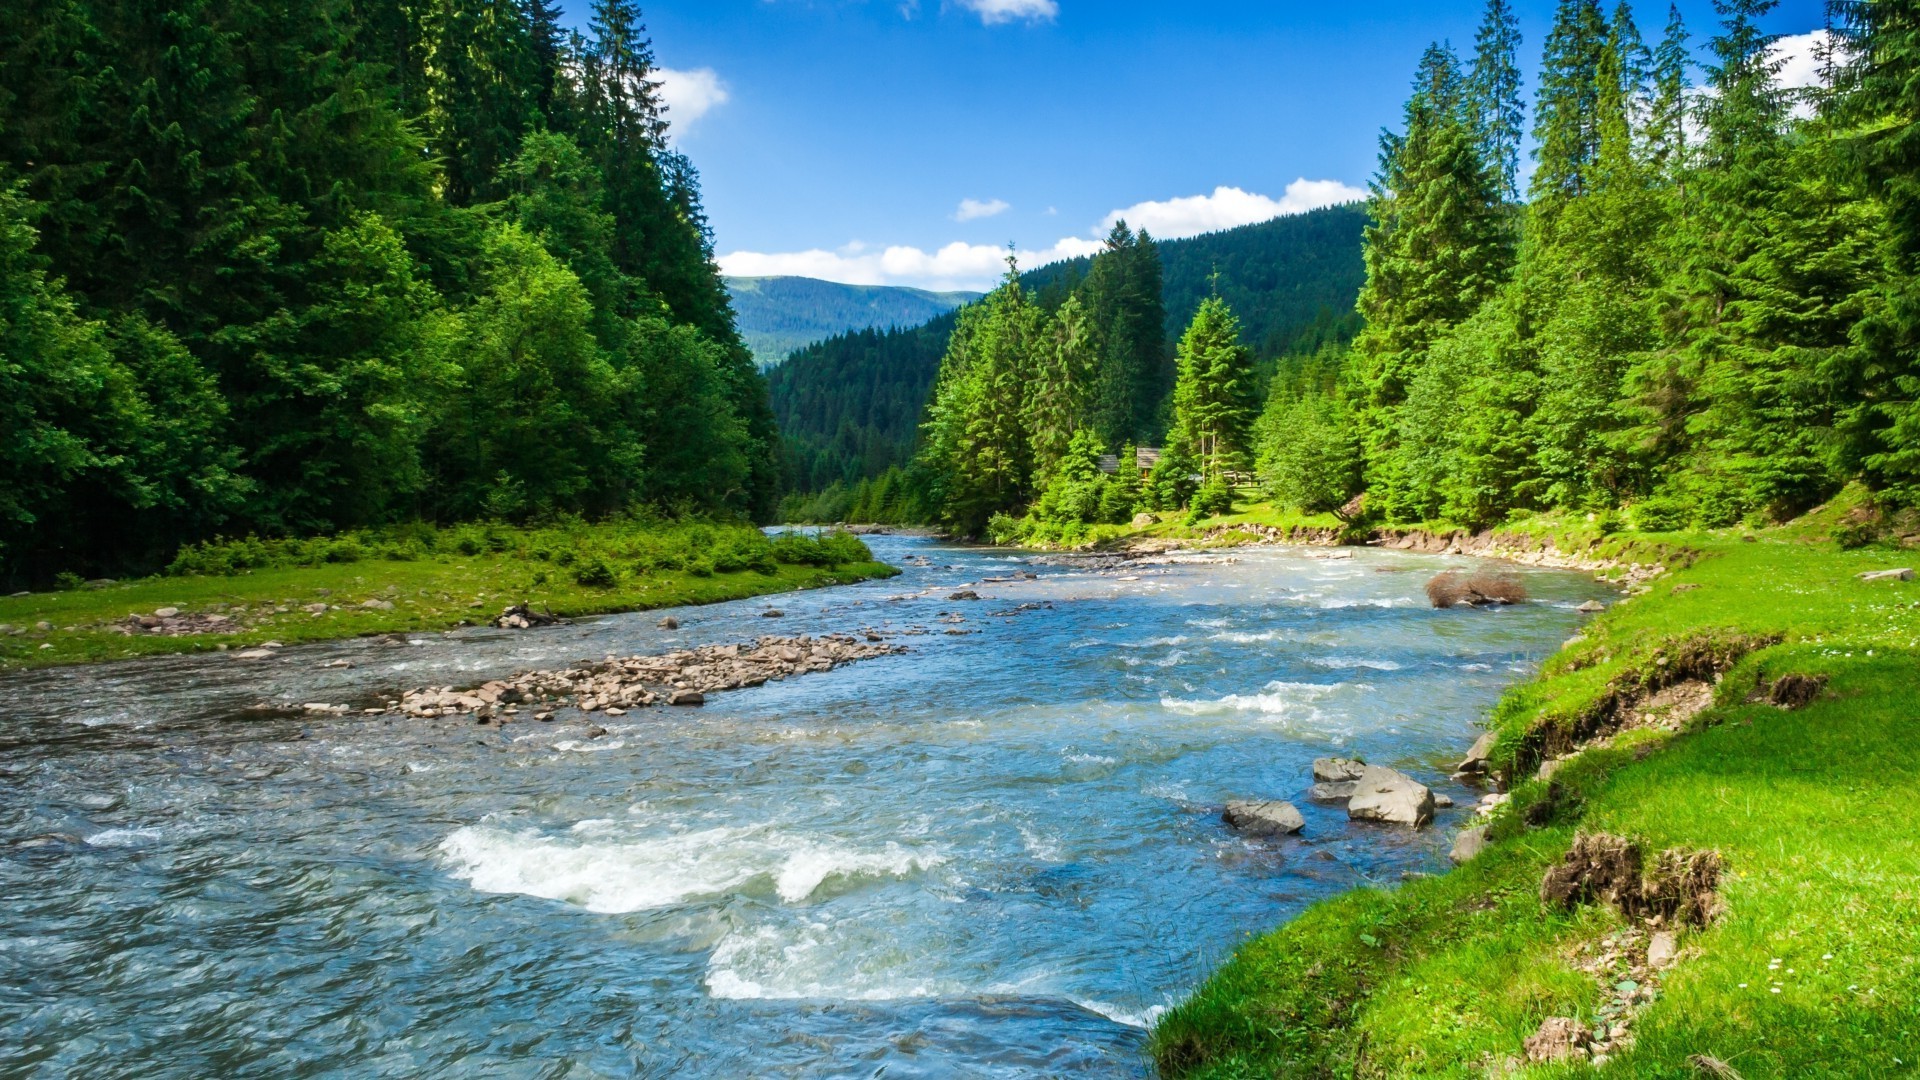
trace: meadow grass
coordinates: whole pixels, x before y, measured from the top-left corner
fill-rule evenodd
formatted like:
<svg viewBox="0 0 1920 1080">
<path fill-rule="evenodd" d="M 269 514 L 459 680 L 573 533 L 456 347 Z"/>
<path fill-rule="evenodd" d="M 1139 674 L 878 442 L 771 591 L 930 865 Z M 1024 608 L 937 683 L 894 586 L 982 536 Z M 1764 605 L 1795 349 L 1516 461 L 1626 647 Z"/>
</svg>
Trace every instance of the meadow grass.
<svg viewBox="0 0 1920 1080">
<path fill-rule="evenodd" d="M 1533 680 L 1509 691 L 1489 721 L 1501 734 L 1495 762 L 1515 783 L 1486 853 L 1454 871 L 1389 890 L 1361 890 L 1316 905 L 1280 929 L 1254 939 L 1156 1027 L 1151 1044 L 1163 1076 L 1187 1078 L 1326 1076 L 1547 1076 L 1700 1077 L 1693 1055 L 1711 1055 L 1747 1078 L 1920 1076 L 1920 651 L 1920 582 L 1859 581 L 1860 572 L 1913 564 L 1912 553 L 1875 545 L 1845 551 L 1829 541 L 1831 515 L 1778 529 L 1662 536 L 1603 535 L 1566 520 L 1533 524 L 1575 546 L 1607 545 L 1631 558 L 1667 558 L 1681 567 L 1597 618 Z M 1649 849 L 1717 849 L 1725 859 L 1721 914 L 1711 926 L 1682 934 L 1683 956 L 1632 1024 L 1635 1041 L 1604 1064 L 1527 1064 L 1521 1043 L 1550 1015 L 1593 1021 L 1602 988 L 1572 964 L 1575 950 L 1626 926 L 1611 907 L 1550 908 L 1538 898 L 1541 878 L 1581 830 L 1635 836 Z M 1613 689 L 1704 647 L 1727 662 L 1710 707 L 1681 731 L 1627 730 L 1566 760 L 1548 783 L 1533 778 L 1544 732 L 1567 732 Z M 1755 692 L 1788 672 L 1827 677 L 1825 692 L 1794 712 L 1752 701 Z"/>
<path fill-rule="evenodd" d="M 103 585 L 0 598 L 0 669 L 43 666 L 401 632 L 435 631 L 492 621 L 508 605 L 526 603 L 534 609 L 572 617 L 711 603 L 895 575 L 851 536 L 826 545 L 763 538 L 747 526 L 611 523 L 536 529 L 491 526 L 446 530 L 407 530 L 402 542 L 368 537 L 299 542 L 282 548 L 245 541 L 185 551 L 175 568 L 219 567 L 227 572 L 180 572 Z M 232 632 L 183 634 L 123 633 L 117 628 L 129 614 L 149 614 L 168 606 L 188 615 L 227 614 L 237 621 Z M 370 600 L 392 608 L 362 606 Z M 305 610 L 323 603 L 324 613 Z"/>
</svg>

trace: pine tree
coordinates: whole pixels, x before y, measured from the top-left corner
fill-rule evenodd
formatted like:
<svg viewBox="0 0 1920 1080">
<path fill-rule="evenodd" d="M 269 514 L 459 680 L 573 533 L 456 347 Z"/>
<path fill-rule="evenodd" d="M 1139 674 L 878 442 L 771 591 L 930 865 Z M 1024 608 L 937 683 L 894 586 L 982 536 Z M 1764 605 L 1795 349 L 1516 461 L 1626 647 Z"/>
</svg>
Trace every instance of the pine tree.
<svg viewBox="0 0 1920 1080">
<path fill-rule="evenodd" d="M 1501 195 L 1507 202 L 1519 199 L 1517 183 L 1520 145 L 1524 120 L 1518 52 L 1522 40 L 1517 17 L 1508 0 L 1490 0 L 1476 38 L 1473 65 L 1467 80 L 1468 119 L 1479 139 L 1480 158 L 1498 177 Z"/>
<path fill-rule="evenodd" d="M 1101 359 L 1091 427 L 1109 446 L 1130 438 L 1151 439 L 1161 403 L 1168 390 L 1168 374 L 1164 361 L 1165 315 L 1161 266 L 1157 246 L 1146 232 L 1135 233 L 1121 220 L 1112 227 L 1103 250 L 1097 254 L 1079 291 Z"/>
<path fill-rule="evenodd" d="M 1653 94 L 1645 136 L 1647 157 L 1656 174 L 1672 180 L 1687 164 L 1687 118 L 1691 85 L 1689 71 L 1691 64 L 1688 34 L 1678 6 L 1673 4 L 1661 43 L 1655 53 L 1652 78 Z"/>
<path fill-rule="evenodd" d="M 1838 121 L 1851 125 L 1844 141 L 1861 176 L 1887 213 L 1892 253 L 1883 309 L 1860 322 L 1856 331 L 1861 363 L 1881 374 L 1862 388 L 1862 404 L 1851 424 L 1855 453 L 1871 478 L 1899 504 L 1920 505 L 1920 18 L 1910 5 L 1886 0 L 1844 0 L 1833 5 L 1836 27 L 1847 47 L 1847 61 L 1838 73 L 1838 93 L 1827 109 Z"/>
<path fill-rule="evenodd" d="M 1511 239 L 1493 175 L 1482 165 L 1473 133 L 1460 115 L 1452 53 L 1436 44 L 1425 55 L 1406 112 L 1406 133 L 1382 135 L 1380 172 L 1372 185 L 1365 255 L 1368 277 L 1357 304 L 1368 325 L 1354 345 L 1365 396 L 1364 423 L 1369 433 L 1369 460 L 1382 461 L 1390 449 L 1394 425 L 1390 412 L 1400 404 L 1429 344 L 1448 327 L 1470 316 L 1504 278 L 1511 264 Z"/>
<path fill-rule="evenodd" d="M 1014 510 L 1030 495 L 1033 470 L 1028 395 L 1034 376 L 1033 354 L 1040 344 L 1041 312 L 1020 284 L 1015 259 L 1009 255 L 1007 274 L 999 288 L 981 302 L 963 309 L 955 325 L 927 413 L 921 459 L 931 476 L 930 491 L 944 518 L 963 533 L 981 536 L 993 515 Z"/>
<path fill-rule="evenodd" d="M 1216 297 L 1204 302 L 1182 337 L 1178 350 L 1178 373 L 1173 395 L 1173 421 L 1169 441 L 1181 443 L 1207 480 L 1218 480 L 1229 472 L 1248 470 L 1252 463 L 1251 427 L 1257 412 L 1252 354 L 1240 341 L 1240 324 L 1224 301 Z"/>
<path fill-rule="evenodd" d="M 1576 197 L 1588 188 L 1587 172 L 1597 156 L 1599 145 L 1597 101 L 1600 55 L 1608 40 L 1608 28 L 1596 0 L 1561 0 L 1543 57 L 1535 111 L 1536 167 L 1530 189 L 1534 201 Z"/>
</svg>

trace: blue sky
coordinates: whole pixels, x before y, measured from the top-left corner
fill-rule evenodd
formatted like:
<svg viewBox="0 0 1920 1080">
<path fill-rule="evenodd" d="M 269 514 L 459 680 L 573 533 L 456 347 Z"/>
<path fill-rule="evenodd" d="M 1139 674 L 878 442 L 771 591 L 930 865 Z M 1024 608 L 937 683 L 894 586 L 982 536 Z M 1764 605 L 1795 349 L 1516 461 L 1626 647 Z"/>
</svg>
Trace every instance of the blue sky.
<svg viewBox="0 0 1920 1080">
<path fill-rule="evenodd" d="M 1484 0 L 1301 3 L 1267 0 L 642 0 L 657 57 L 667 74 L 676 141 L 698 166 L 723 268 L 734 273 L 796 273 L 848 281 L 948 288 L 986 286 L 997 268 L 997 250 L 1014 241 L 1033 263 L 1084 250 L 1119 211 L 1168 238 L 1340 200 L 1363 188 L 1374 167 L 1378 129 L 1396 122 L 1417 57 L 1429 40 L 1448 39 L 1468 53 Z M 1771 32 L 1802 36 L 1822 25 L 1820 0 L 1786 0 L 1765 22 Z M 1553 11 L 1552 0 L 1519 0 L 1526 64 L 1535 62 Z M 1716 24 L 1710 0 L 1682 0 L 1680 8 L 1700 47 Z M 1636 4 L 1643 33 L 1655 40 L 1666 20 L 1666 1 Z M 584 25 L 587 0 L 567 0 L 568 11 Z"/>
</svg>

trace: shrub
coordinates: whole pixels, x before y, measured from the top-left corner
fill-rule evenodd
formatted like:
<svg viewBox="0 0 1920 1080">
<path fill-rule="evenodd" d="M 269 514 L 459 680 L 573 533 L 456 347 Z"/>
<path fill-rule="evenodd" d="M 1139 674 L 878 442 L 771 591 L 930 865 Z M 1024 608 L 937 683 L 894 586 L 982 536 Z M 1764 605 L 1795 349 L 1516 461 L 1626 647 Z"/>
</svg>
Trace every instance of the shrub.
<svg viewBox="0 0 1920 1080">
<path fill-rule="evenodd" d="M 818 542 L 827 559 L 827 564 L 835 566 L 868 562 L 873 560 L 872 552 L 860 538 L 849 532 L 837 530 L 819 537 Z"/>
<path fill-rule="evenodd" d="M 1669 532 L 1683 529 L 1692 522 L 1693 506 L 1678 497 L 1670 495 L 1654 495 L 1629 508 L 1635 528 L 1644 532 Z"/>
<path fill-rule="evenodd" d="M 1463 574 L 1458 571 L 1447 571 L 1433 578 L 1426 586 L 1427 595 L 1435 608 L 1448 608 L 1459 605 L 1476 606 L 1491 604 L 1517 604 L 1527 600 L 1527 593 L 1523 583 L 1516 575 L 1484 571 Z"/>
<path fill-rule="evenodd" d="M 55 575 L 54 582 L 55 588 L 61 591 L 73 591 L 84 587 L 84 579 L 79 575 L 70 571 L 62 571 Z"/>
<path fill-rule="evenodd" d="M 578 562 L 573 571 L 573 577 L 576 583 L 584 587 L 599 588 L 610 588 L 616 585 L 618 580 L 617 572 L 605 559 L 598 555 L 590 555 Z"/>
<path fill-rule="evenodd" d="M 791 565 L 827 565 L 830 557 L 819 542 L 812 537 L 787 531 L 772 539 L 771 547 L 774 558 L 779 562 Z"/>
</svg>

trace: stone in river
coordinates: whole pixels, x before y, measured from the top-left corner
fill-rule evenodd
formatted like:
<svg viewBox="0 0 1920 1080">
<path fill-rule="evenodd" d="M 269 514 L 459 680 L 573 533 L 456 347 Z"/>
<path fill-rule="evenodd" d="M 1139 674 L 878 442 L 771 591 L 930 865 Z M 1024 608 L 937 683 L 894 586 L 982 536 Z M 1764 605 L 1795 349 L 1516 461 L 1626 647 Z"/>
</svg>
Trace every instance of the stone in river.
<svg viewBox="0 0 1920 1080">
<path fill-rule="evenodd" d="M 1330 803 L 1344 802 L 1351 798 L 1355 789 L 1355 781 L 1332 781 L 1315 783 L 1309 791 L 1309 799 L 1315 802 Z"/>
<path fill-rule="evenodd" d="M 1222 815 L 1227 824 L 1248 835 L 1259 836 L 1293 834 L 1304 828 L 1304 818 L 1292 804 L 1282 801 L 1237 800 L 1228 802 Z"/>
<path fill-rule="evenodd" d="M 666 630 L 677 630 L 681 624 L 672 616 L 667 616 L 660 619 L 657 625 L 659 629 Z"/>
<path fill-rule="evenodd" d="M 674 706 L 699 706 L 704 704 L 704 695 L 699 691 L 687 689 L 675 690 L 668 700 L 668 704 Z"/>
<path fill-rule="evenodd" d="M 1605 610 L 1605 605 L 1596 600 L 1589 600 L 1578 606 L 1577 610 L 1583 613 L 1589 614 L 1593 614 L 1601 612 Z"/>
<path fill-rule="evenodd" d="M 1364 763 L 1342 758 L 1317 758 L 1313 764 L 1313 773 L 1315 781 L 1328 782 L 1341 782 L 1358 780 L 1367 767 Z"/>
<path fill-rule="evenodd" d="M 1367 765 L 1356 782 L 1356 790 L 1347 807 L 1350 819 L 1407 825 L 1418 827 L 1428 824 L 1433 818 L 1435 803 L 1431 790 L 1394 769 Z"/>
<path fill-rule="evenodd" d="M 1489 757 L 1497 743 L 1497 732 L 1489 730 L 1481 735 L 1455 770 L 1462 773 L 1481 773 L 1486 771 Z"/>
</svg>

